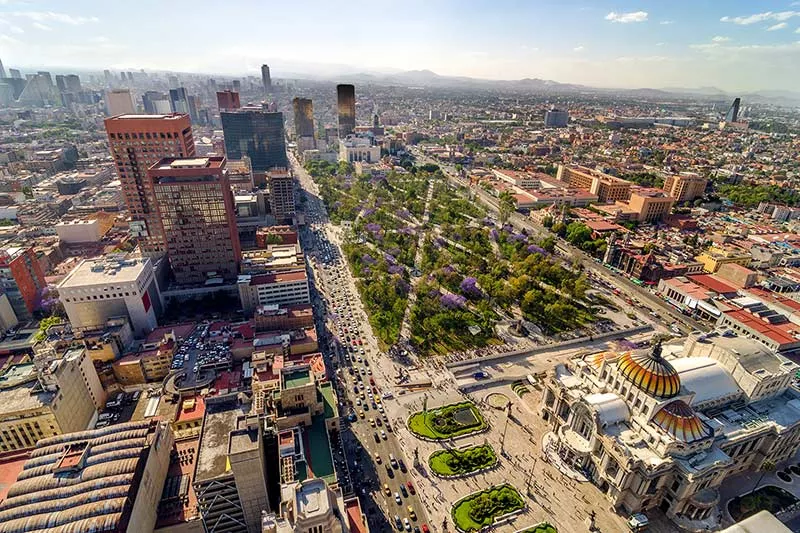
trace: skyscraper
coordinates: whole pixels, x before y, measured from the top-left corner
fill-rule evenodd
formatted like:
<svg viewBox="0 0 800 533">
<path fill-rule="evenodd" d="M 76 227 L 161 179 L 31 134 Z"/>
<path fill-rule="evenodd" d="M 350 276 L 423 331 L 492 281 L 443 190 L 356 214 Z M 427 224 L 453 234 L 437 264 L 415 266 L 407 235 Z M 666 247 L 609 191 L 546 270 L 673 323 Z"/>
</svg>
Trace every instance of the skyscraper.
<svg viewBox="0 0 800 533">
<path fill-rule="evenodd" d="M 169 262 L 176 280 L 180 284 L 202 283 L 208 279 L 210 273 L 229 279 L 234 279 L 238 273 L 241 251 L 235 217 L 234 199 L 225 169 L 225 157 L 208 157 L 204 158 L 166 158 L 153 165 L 148 172 L 148 178 L 152 183 L 157 208 L 164 234 Z"/>
<path fill-rule="evenodd" d="M 163 114 L 172 112 L 171 109 L 171 104 L 167 95 L 164 93 L 157 91 L 146 91 L 142 96 L 142 101 L 145 114 Z"/>
<path fill-rule="evenodd" d="M 4 66 L 3 68 L 2 60 L 0 60 L 0 78 L 6 78 L 6 74 Z"/>
<path fill-rule="evenodd" d="M 265 64 L 261 65 L 262 82 L 265 93 L 269 93 L 272 89 L 270 72 L 269 66 Z"/>
<path fill-rule="evenodd" d="M 163 233 L 156 208 L 152 184 L 147 178 L 147 169 L 164 157 L 192 157 L 196 154 L 189 116 L 185 114 L 164 115 L 124 115 L 112 117 L 105 120 L 105 125 L 109 140 L 110 149 L 122 186 L 122 193 L 131 218 L 130 227 L 132 235 L 139 238 L 142 251 L 147 256 L 161 256 L 166 250 Z"/>
<path fill-rule="evenodd" d="M 240 102 L 240 97 L 239 93 L 228 90 L 216 92 L 219 111 L 230 111 L 238 109 L 241 107 Z"/>
<path fill-rule="evenodd" d="M 228 112 L 221 112 L 221 117 L 225 141 L 226 154 L 229 159 L 239 160 L 246 156 L 250 158 L 253 172 L 264 172 L 275 167 L 287 167 L 287 161 L 285 144 L 283 115 L 279 112 L 266 112 L 256 107 L 245 107 L 236 111 Z"/>
<path fill-rule="evenodd" d="M 341 139 L 354 132 L 356 123 L 355 94 L 355 90 L 354 85 L 348 84 L 341 84 L 337 86 L 337 105 L 338 115 L 339 137 Z"/>
<path fill-rule="evenodd" d="M 12 79 L 22 79 L 22 76 L 20 70 L 11 68 L 10 70 L 9 68 L 9 74 Z"/>
<path fill-rule="evenodd" d="M 734 100 L 725 117 L 725 122 L 734 123 L 738 121 L 738 117 L 741 99 L 737 97 Z"/>
<path fill-rule="evenodd" d="M 178 88 L 170 89 L 169 94 L 170 101 L 173 113 L 182 113 L 189 114 L 189 105 L 188 96 L 185 88 L 180 87 Z"/>
<path fill-rule="evenodd" d="M 313 137 L 314 133 L 313 116 L 313 104 L 311 99 L 301 98 L 297 97 L 293 99 L 293 103 L 295 127 L 295 132 L 298 139 L 302 137 Z"/>
<path fill-rule="evenodd" d="M 286 168 L 269 170 L 266 174 L 267 182 L 269 189 L 269 201 L 271 214 L 280 222 L 295 215 L 294 187 L 294 178 Z"/>
<path fill-rule="evenodd" d="M 131 93 L 129 89 L 112 89 L 106 91 L 105 96 L 106 109 L 108 116 L 112 116 L 126 114 L 131 114 L 135 113 Z"/>
<path fill-rule="evenodd" d="M 545 127 L 553 127 L 555 128 L 566 127 L 569 121 L 569 113 L 564 110 L 560 110 L 554 107 L 553 107 L 545 112 L 544 123 Z"/>
</svg>

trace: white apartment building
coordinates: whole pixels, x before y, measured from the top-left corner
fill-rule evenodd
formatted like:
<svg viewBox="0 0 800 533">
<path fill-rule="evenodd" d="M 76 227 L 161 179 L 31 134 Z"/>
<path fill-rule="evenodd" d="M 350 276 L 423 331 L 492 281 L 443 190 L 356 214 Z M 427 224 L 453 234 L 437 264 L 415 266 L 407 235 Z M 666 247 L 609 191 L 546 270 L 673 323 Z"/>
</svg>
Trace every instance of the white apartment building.
<svg viewBox="0 0 800 533">
<path fill-rule="evenodd" d="M 147 258 L 125 258 L 114 254 L 103 258 L 87 259 L 78 264 L 57 287 L 70 322 L 75 329 L 93 328 L 102 327 L 110 318 L 123 316 L 128 318 L 135 336 L 139 337 L 144 336 L 157 326 L 157 315 L 161 305 L 159 291 L 153 272 L 151 261 Z"/>
<path fill-rule="evenodd" d="M 288 305 L 310 303 L 310 295 L 307 275 L 305 270 L 282 272 L 259 275 L 239 275 L 238 284 L 241 304 L 245 313 L 250 314 L 259 306 L 271 304 Z"/>
</svg>

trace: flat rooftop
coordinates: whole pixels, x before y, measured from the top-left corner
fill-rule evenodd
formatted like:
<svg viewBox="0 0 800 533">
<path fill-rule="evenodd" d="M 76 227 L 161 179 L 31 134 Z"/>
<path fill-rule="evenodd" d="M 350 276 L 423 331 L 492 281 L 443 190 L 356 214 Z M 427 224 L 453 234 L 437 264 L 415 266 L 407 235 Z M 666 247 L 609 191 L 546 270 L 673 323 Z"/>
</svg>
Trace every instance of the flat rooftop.
<svg viewBox="0 0 800 533">
<path fill-rule="evenodd" d="M 230 468 L 228 461 L 229 439 L 229 433 L 237 428 L 237 420 L 239 416 L 243 416 L 248 413 L 234 401 L 222 403 L 212 403 L 206 404 L 206 413 L 199 444 L 195 474 L 195 482 L 200 482 L 222 476 L 229 472 Z"/>
<path fill-rule="evenodd" d="M 129 120 L 173 120 L 183 118 L 184 114 L 176 113 L 174 114 L 123 114 L 114 116 L 106 119 L 106 121 Z"/>
<path fill-rule="evenodd" d="M 283 373 L 283 390 L 300 387 L 310 383 L 310 371 L 307 369 L 302 369 L 300 370 L 289 371 Z"/>
<path fill-rule="evenodd" d="M 315 478 L 320 478 L 324 480 L 329 484 L 335 483 L 337 478 L 335 473 L 324 415 L 316 415 L 312 417 L 312 426 L 304 428 L 304 443 L 309 464 L 309 469 Z"/>
<path fill-rule="evenodd" d="M 146 258 L 107 258 L 87 259 L 82 261 L 59 283 L 59 288 L 78 288 L 95 285 L 104 285 L 110 283 L 127 283 L 136 281 L 144 270 L 150 267 L 150 260 Z"/>
<path fill-rule="evenodd" d="M 52 401 L 54 394 L 42 391 L 37 381 L 35 380 L 0 390 L 0 413 L 11 413 L 39 409 L 47 405 Z"/>
</svg>

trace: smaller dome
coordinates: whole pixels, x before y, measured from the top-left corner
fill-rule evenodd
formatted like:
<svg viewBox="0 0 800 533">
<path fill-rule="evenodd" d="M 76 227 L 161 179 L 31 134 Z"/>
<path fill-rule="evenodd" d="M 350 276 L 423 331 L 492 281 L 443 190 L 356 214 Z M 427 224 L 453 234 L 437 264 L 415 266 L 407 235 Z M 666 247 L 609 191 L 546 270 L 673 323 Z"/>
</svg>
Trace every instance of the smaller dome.
<svg viewBox="0 0 800 533">
<path fill-rule="evenodd" d="M 619 354 L 611 351 L 605 351 L 603 352 L 598 352 L 587 355 L 584 360 L 594 368 L 598 369 L 602 366 L 603 362 L 611 362 L 615 361 L 619 358 Z"/>
<path fill-rule="evenodd" d="M 661 346 L 658 342 L 650 352 L 643 352 L 635 353 L 627 352 L 620 357 L 617 367 L 621 374 L 638 388 L 653 396 L 664 398 L 670 398 L 679 394 L 681 386 L 679 375 L 672 365 L 661 356 Z"/>
<path fill-rule="evenodd" d="M 690 443 L 704 438 L 711 435 L 711 431 L 697 416 L 690 406 L 681 400 L 674 400 L 663 407 L 654 415 L 653 420 L 655 424 L 678 440 L 684 443 Z"/>
</svg>

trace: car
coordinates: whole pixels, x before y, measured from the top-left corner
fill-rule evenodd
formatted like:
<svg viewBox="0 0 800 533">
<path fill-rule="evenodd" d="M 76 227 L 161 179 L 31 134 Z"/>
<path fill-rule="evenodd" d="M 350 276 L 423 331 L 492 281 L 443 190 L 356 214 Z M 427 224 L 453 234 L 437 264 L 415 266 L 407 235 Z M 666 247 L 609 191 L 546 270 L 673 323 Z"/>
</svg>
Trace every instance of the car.
<svg viewBox="0 0 800 533">
<path fill-rule="evenodd" d="M 365 418 L 365 414 L 363 410 L 359 410 L 359 416 L 362 420 L 363 419 Z"/>
<path fill-rule="evenodd" d="M 402 503 L 402 500 L 399 493 L 395 491 L 394 496 L 395 502 L 399 505 L 403 504 Z"/>
<path fill-rule="evenodd" d="M 373 435 L 374 439 L 376 443 L 380 443 L 381 439 L 378 433 L 376 431 Z"/>
<path fill-rule="evenodd" d="M 408 519 L 409 518 L 404 518 L 403 521 L 404 526 L 406 531 L 410 531 L 412 530 L 411 525 Z"/>
<path fill-rule="evenodd" d="M 380 435 L 381 433 L 381 437 L 383 440 L 387 440 L 388 438 L 385 432 L 386 431 L 381 430 Z"/>
<path fill-rule="evenodd" d="M 386 495 L 389 496 L 391 495 L 391 491 L 388 484 L 384 484 L 383 486 L 383 490 Z"/>
<path fill-rule="evenodd" d="M 386 431 L 391 432 L 389 433 L 393 432 L 393 427 L 387 422 L 385 425 Z"/>
<path fill-rule="evenodd" d="M 406 486 L 408 490 L 412 495 L 416 494 L 416 490 L 411 481 L 406 482 Z"/>
<path fill-rule="evenodd" d="M 391 466 L 387 464 L 385 467 L 387 474 L 389 478 L 394 478 L 395 475 L 393 470 Z"/>
<path fill-rule="evenodd" d="M 369 422 L 371 426 L 371 427 L 375 427 L 376 425 L 375 421 L 372 417 L 371 419 L 370 417 Z"/>
<path fill-rule="evenodd" d="M 407 490 L 404 485 L 401 485 L 400 488 L 401 494 L 402 492 L 403 497 L 408 497 L 408 493 Z"/>
<path fill-rule="evenodd" d="M 395 524 L 395 525 L 399 532 L 403 530 L 403 524 L 399 516 L 397 515 L 394 516 Z"/>
<path fill-rule="evenodd" d="M 407 472 L 407 468 L 402 459 L 399 459 L 398 462 L 399 467 L 402 472 L 405 473 Z"/>
<path fill-rule="evenodd" d="M 411 520 L 415 521 L 417 520 L 417 516 L 412 506 L 409 505 L 407 508 L 408 513 Z"/>
<path fill-rule="evenodd" d="M 383 423 L 381 419 L 380 418 L 376 418 L 375 420 L 375 424 L 379 427 L 383 425 Z"/>
<path fill-rule="evenodd" d="M 369 411 L 369 407 L 367 403 L 365 402 L 363 406 L 364 411 Z"/>
<path fill-rule="evenodd" d="M 398 463 L 396 459 L 393 454 L 390 454 L 390 462 L 389 460 L 390 465 L 394 468 L 398 468 Z"/>
</svg>

